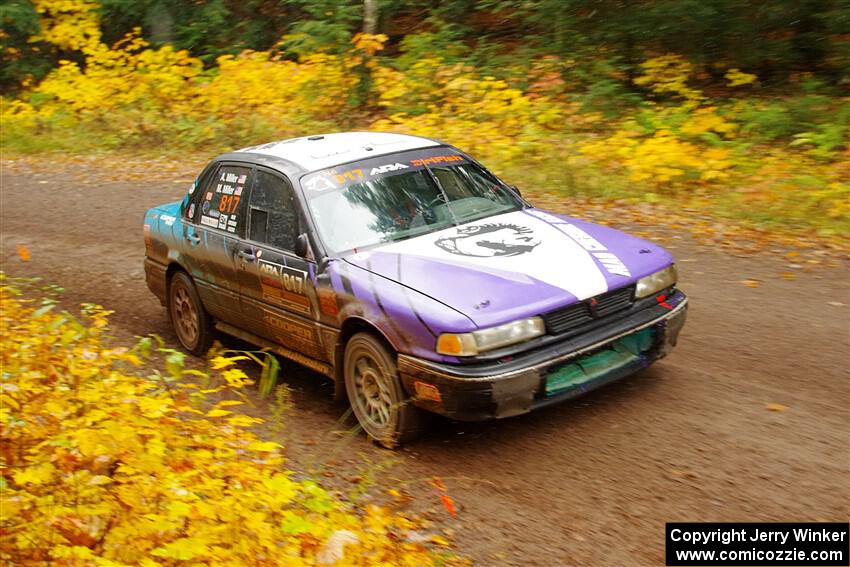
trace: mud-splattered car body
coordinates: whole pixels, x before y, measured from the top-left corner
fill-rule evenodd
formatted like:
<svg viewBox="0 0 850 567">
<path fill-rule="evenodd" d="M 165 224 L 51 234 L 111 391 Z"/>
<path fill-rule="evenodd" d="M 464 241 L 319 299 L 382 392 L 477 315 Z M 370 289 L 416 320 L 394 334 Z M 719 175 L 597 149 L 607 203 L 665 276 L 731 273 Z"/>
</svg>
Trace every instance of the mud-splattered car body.
<svg viewBox="0 0 850 567">
<path fill-rule="evenodd" d="M 147 285 L 166 305 L 170 278 L 179 271 L 191 278 L 203 307 L 218 329 L 273 350 L 343 383 L 346 342 L 357 333 L 370 333 L 387 346 L 395 361 L 394 377 L 416 406 L 458 419 L 506 417 L 575 396 L 648 366 L 672 348 L 685 319 L 687 299 L 675 286 L 673 258 L 659 246 L 612 229 L 536 209 L 462 151 L 432 140 L 391 134 L 349 133 L 303 138 L 258 146 L 219 156 L 206 167 L 183 200 L 153 208 L 144 217 Z"/>
</svg>

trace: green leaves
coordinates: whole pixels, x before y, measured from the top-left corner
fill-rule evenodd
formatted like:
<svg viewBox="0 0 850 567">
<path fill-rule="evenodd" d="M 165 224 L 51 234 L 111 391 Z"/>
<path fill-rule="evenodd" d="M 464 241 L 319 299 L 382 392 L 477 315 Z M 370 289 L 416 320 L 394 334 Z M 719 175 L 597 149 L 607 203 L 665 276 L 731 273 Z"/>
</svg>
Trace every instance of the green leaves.
<svg viewBox="0 0 850 567">
<path fill-rule="evenodd" d="M 262 370 L 260 380 L 258 385 L 261 396 L 268 396 L 273 390 L 277 381 L 279 370 L 279 363 L 276 357 L 270 353 L 264 353 L 265 357 L 262 363 Z"/>
</svg>

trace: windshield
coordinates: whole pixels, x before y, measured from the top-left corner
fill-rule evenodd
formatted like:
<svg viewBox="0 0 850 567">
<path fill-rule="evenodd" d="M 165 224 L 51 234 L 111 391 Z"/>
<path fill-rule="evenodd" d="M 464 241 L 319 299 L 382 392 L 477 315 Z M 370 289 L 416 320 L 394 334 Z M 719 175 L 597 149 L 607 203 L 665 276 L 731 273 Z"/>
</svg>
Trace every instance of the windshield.
<svg viewBox="0 0 850 567">
<path fill-rule="evenodd" d="M 491 173 L 448 148 L 434 148 L 382 156 L 309 174 L 301 180 L 310 211 L 324 244 L 333 255 L 353 251 L 382 243 L 398 241 L 490 216 L 520 209 L 524 204 L 514 193 Z"/>
</svg>

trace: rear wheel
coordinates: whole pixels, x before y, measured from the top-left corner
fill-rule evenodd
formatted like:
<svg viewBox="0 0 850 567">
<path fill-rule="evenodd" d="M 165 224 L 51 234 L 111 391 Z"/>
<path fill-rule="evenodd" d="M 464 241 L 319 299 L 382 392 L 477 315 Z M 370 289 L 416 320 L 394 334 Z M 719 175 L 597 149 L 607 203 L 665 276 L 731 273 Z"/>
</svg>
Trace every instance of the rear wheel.
<svg viewBox="0 0 850 567">
<path fill-rule="evenodd" d="M 423 420 L 422 410 L 414 406 L 406 395 L 399 380 L 394 357 L 386 346 L 369 333 L 358 333 L 351 338 L 346 345 L 344 361 L 344 379 L 349 400 L 356 418 L 368 435 L 384 446 L 390 448 L 411 440 L 420 433 Z"/>
<path fill-rule="evenodd" d="M 183 272 L 178 272 L 172 277 L 169 287 L 169 299 L 168 306 L 169 314 L 173 327 L 182 346 L 191 353 L 198 356 L 205 354 L 212 343 L 212 321 L 202 304 L 191 278 Z"/>
</svg>

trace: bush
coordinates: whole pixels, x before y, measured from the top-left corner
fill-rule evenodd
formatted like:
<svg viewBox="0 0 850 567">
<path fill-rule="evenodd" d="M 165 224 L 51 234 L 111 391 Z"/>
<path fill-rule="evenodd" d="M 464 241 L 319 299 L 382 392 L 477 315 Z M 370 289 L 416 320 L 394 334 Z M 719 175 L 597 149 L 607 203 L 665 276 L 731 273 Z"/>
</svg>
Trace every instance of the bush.
<svg viewBox="0 0 850 567">
<path fill-rule="evenodd" d="M 80 320 L 56 308 L 56 302 L 28 300 L 0 273 L 0 398 L 0 491 L 0 560 L 13 564 L 52 563 L 59 565 L 238 565 L 257 564 L 310 565 L 329 558 L 329 542 L 346 543 L 340 565 L 428 565 L 449 560 L 419 544 L 406 543 L 405 533 L 415 526 L 410 520 L 373 505 L 358 508 L 338 501 L 315 482 L 286 469 L 280 444 L 258 438 L 249 427 L 263 421 L 237 412 L 245 397 L 240 390 L 252 382 L 234 364 L 244 357 L 215 356 L 209 363 L 215 375 L 183 368 L 181 353 L 165 350 L 166 373 L 148 370 L 146 375 L 139 374 L 153 345 L 147 339 L 130 349 L 108 345 L 107 310 L 87 305 Z"/>
</svg>

